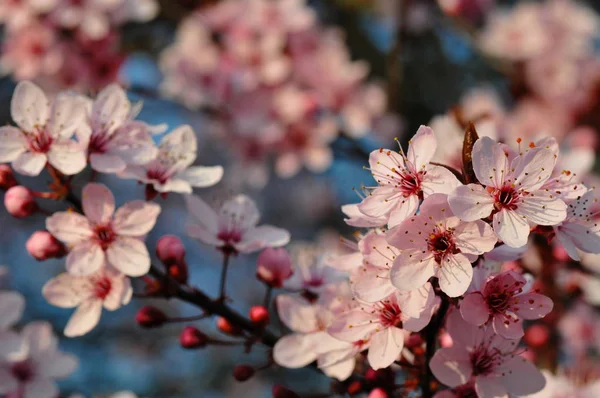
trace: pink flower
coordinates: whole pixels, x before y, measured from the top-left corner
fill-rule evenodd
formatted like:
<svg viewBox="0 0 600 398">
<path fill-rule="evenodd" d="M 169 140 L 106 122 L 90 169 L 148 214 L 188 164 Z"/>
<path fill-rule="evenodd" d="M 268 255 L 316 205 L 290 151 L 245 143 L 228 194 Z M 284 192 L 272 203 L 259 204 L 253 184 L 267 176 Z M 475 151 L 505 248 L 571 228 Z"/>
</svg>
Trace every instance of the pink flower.
<svg viewBox="0 0 600 398">
<path fill-rule="evenodd" d="M 44 322 L 32 322 L 22 330 L 21 335 L 24 342 L 23 351 L 2 360 L 0 357 L 0 392 L 8 395 L 12 393 L 29 398 L 54 398 L 60 394 L 54 380 L 63 379 L 74 372 L 78 364 L 77 360 L 74 356 L 59 352 L 57 339 L 53 334 L 51 324 Z"/>
<path fill-rule="evenodd" d="M 497 334 L 507 339 L 519 339 L 524 335 L 523 326 L 523 319 L 533 320 L 542 318 L 552 310 L 553 306 L 552 300 L 546 296 L 536 293 L 530 293 L 526 287 L 526 279 L 522 276 L 513 271 L 508 271 L 489 278 L 484 284 L 480 290 L 466 295 L 460 306 L 460 312 L 464 320 L 476 326 L 483 325 L 489 322 Z"/>
<path fill-rule="evenodd" d="M 85 108 L 83 102 L 76 97 L 67 94 L 59 95 L 50 103 L 41 89 L 32 83 L 26 81 L 18 84 L 11 102 L 11 116 L 20 128 L 8 126 L 0 128 L 0 162 L 11 162 L 14 169 L 20 174 L 37 177 L 47 162 L 65 175 L 71 175 L 79 173 L 86 165 L 85 153 L 82 146 L 70 139 L 74 133 L 85 124 Z"/>
<path fill-rule="evenodd" d="M 17 1 L 4 1 L 0 3 L 0 23 L 5 25 L 8 30 L 23 28 L 43 14 L 51 10 L 56 4 L 57 0 L 19 0 Z"/>
<path fill-rule="evenodd" d="M 347 274 L 330 266 L 328 255 L 320 252 L 320 255 L 308 256 L 301 253 L 296 253 L 293 257 L 294 271 L 293 275 L 284 284 L 285 288 L 293 290 L 304 290 L 316 294 L 323 292 L 331 284 L 347 280 Z"/>
<path fill-rule="evenodd" d="M 311 304 L 299 298 L 283 295 L 279 295 L 276 300 L 278 313 L 283 323 L 294 332 L 279 339 L 273 349 L 273 358 L 278 365 L 288 368 L 301 368 L 316 360 L 319 366 L 328 376 L 343 380 L 347 379 L 355 368 L 355 355 L 368 347 L 368 340 L 362 340 L 350 343 L 336 339 L 327 333 L 327 328 L 331 323 L 335 314 L 329 309 L 326 300 Z"/>
<path fill-rule="evenodd" d="M 379 186 L 373 189 L 369 196 L 359 205 L 359 210 L 368 216 L 378 218 L 384 216 L 388 219 L 388 226 L 392 228 L 407 218 L 415 214 L 420 200 L 434 193 L 449 193 L 460 184 L 454 175 L 448 170 L 439 166 L 433 166 L 428 164 L 436 151 L 437 141 L 433 132 L 429 127 L 421 126 L 410 142 L 407 156 L 402 152 L 398 153 L 384 149 L 377 150 L 372 152 L 369 160 L 371 173 Z"/>
<path fill-rule="evenodd" d="M 66 262 L 67 272 L 77 276 L 83 276 L 92 274 L 99 270 L 107 261 L 118 270 L 129 276 L 140 276 L 146 274 L 150 267 L 150 257 L 147 249 L 143 241 L 144 236 L 153 228 L 161 208 L 156 204 L 143 201 L 132 201 L 127 203 L 115 212 L 115 203 L 113 195 L 107 187 L 101 184 L 91 183 L 85 186 L 82 193 L 83 215 L 72 212 L 57 212 L 46 220 L 46 229 L 58 239 L 70 247 Z"/>
<path fill-rule="evenodd" d="M 358 306 L 336 317 L 327 331 L 336 338 L 350 342 L 370 340 L 370 345 L 368 355 L 369 364 L 374 369 L 386 368 L 399 358 L 404 345 L 404 341 L 407 331 L 420 331 L 429 323 L 432 313 L 435 297 L 432 286 L 428 284 L 419 289 L 409 292 L 397 292 L 375 303 L 358 302 Z"/>
<path fill-rule="evenodd" d="M 341 206 L 341 209 L 346 217 L 344 220 L 348 225 L 359 228 L 364 228 L 381 227 L 387 225 L 387 217 L 383 216 L 375 217 L 368 216 L 361 212 L 359 208 L 359 204 L 349 204 Z"/>
<path fill-rule="evenodd" d="M 530 223 L 542 225 L 556 225 L 566 218 L 566 204 L 552 193 L 540 189 L 552 173 L 556 160 L 552 149 L 535 148 L 522 155 L 511 157 L 504 147 L 487 137 L 483 137 L 476 142 L 473 149 L 473 164 L 475 173 L 478 179 L 486 188 L 476 184 L 460 186 L 449 196 L 449 203 L 452 210 L 463 221 L 473 221 L 493 215 L 493 229 L 503 242 L 512 247 L 520 247 L 526 244 L 530 229 Z"/>
<path fill-rule="evenodd" d="M 116 173 L 124 171 L 127 165 L 141 165 L 149 162 L 156 157 L 158 151 L 155 147 L 148 127 L 144 123 L 131 120 L 138 109 L 133 109 L 124 91 L 117 84 L 112 84 L 101 91 L 91 106 L 89 113 L 90 131 L 81 131 L 79 135 L 87 147 L 91 166 L 94 170 L 105 173 Z"/>
<path fill-rule="evenodd" d="M 576 260 L 580 260 L 577 249 L 589 253 L 600 254 L 600 227 L 598 227 L 599 218 L 597 214 L 599 210 L 597 193 L 595 189 L 589 191 L 582 196 L 574 200 L 567 202 L 567 217 L 563 222 L 553 228 L 558 240 L 572 259 Z"/>
<path fill-rule="evenodd" d="M 172 192 L 183 193 L 192 193 L 192 187 L 204 188 L 212 186 L 219 182 L 223 175 L 223 168 L 219 166 L 206 167 L 202 166 L 191 166 L 196 159 L 197 149 L 196 137 L 190 126 L 185 125 L 180 127 L 163 137 L 158 147 L 158 153 L 155 159 L 142 166 L 128 166 L 119 176 L 123 178 L 133 178 L 151 186 L 156 191 L 160 193 Z"/>
<path fill-rule="evenodd" d="M 454 215 L 448 204 L 448 196 L 443 194 L 435 194 L 426 199 L 421 206 L 419 215 L 407 219 L 388 233 L 388 242 L 402 251 L 394 261 L 390 275 L 392 284 L 402 291 L 409 291 L 422 286 L 433 276 L 438 278 L 442 290 L 451 297 L 458 297 L 466 291 L 472 279 L 473 272 L 471 263 L 475 261 L 479 255 L 492 250 L 497 240 L 491 228 L 482 221 L 464 222 Z"/>
<path fill-rule="evenodd" d="M 518 340 L 507 340 L 495 334 L 492 327 L 473 326 L 462 319 L 458 311 L 454 311 L 447 317 L 446 326 L 455 344 L 451 347 L 439 349 L 434 355 L 429 365 L 436 378 L 442 383 L 451 387 L 456 387 L 473 380 L 478 398 L 490 398 L 503 397 L 508 394 L 525 395 L 539 391 L 544 387 L 545 381 L 539 370 L 530 362 L 520 356 L 517 348 Z"/>
<path fill-rule="evenodd" d="M 64 332 L 66 337 L 75 337 L 83 335 L 92 330 L 99 322 L 103 306 L 108 311 L 113 311 L 128 303 L 132 295 L 132 289 L 129 279 L 108 265 L 95 273 L 85 276 L 75 276 L 68 273 L 63 273 L 47 282 L 43 287 L 42 292 L 47 301 L 52 305 L 63 308 L 77 308 L 68 323 Z"/>
<path fill-rule="evenodd" d="M 268 285 L 277 288 L 282 287 L 284 281 L 291 277 L 293 273 L 291 256 L 287 250 L 283 248 L 265 248 L 260 254 L 257 261 L 257 278 L 259 279 Z"/>
<path fill-rule="evenodd" d="M 260 216 L 254 201 L 245 195 L 239 195 L 225 202 L 218 213 L 197 196 L 187 195 L 185 199 L 187 208 L 192 220 L 186 227 L 187 234 L 191 237 L 197 239 L 206 244 L 215 246 L 221 249 L 235 252 L 248 253 L 257 251 L 267 247 L 277 247 L 286 245 L 289 241 L 290 235 L 288 231 L 268 225 L 257 226 Z"/>
</svg>

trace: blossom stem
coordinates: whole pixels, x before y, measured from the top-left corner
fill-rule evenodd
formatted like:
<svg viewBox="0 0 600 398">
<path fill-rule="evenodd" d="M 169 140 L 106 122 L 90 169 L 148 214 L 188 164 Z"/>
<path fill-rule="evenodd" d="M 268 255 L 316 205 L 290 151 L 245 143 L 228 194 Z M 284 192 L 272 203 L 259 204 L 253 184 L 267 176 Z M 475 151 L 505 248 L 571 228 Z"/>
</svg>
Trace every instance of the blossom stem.
<svg viewBox="0 0 600 398">
<path fill-rule="evenodd" d="M 200 315 L 188 317 L 181 317 L 169 318 L 166 322 L 170 323 L 185 322 L 195 321 L 204 319 L 210 317 L 210 314 L 205 313 Z"/>
<path fill-rule="evenodd" d="M 263 306 L 268 309 L 270 306 L 271 297 L 272 291 L 272 287 L 268 285 L 267 286 L 264 299 Z"/>
<path fill-rule="evenodd" d="M 229 262 L 230 257 L 230 253 L 226 251 L 222 252 L 224 253 L 220 283 L 219 300 L 223 302 L 225 301 L 226 297 L 226 281 Z"/>
<path fill-rule="evenodd" d="M 445 316 L 449 308 L 450 303 L 447 297 L 442 297 L 441 305 L 437 313 L 430 323 L 424 331 L 426 343 L 426 348 L 424 364 L 425 369 L 423 371 L 421 379 L 422 398 L 433 398 L 433 394 L 431 387 L 432 373 L 430 369 L 429 364 L 436 350 L 437 337 L 439 333 L 440 329 L 443 324 Z"/>
</svg>

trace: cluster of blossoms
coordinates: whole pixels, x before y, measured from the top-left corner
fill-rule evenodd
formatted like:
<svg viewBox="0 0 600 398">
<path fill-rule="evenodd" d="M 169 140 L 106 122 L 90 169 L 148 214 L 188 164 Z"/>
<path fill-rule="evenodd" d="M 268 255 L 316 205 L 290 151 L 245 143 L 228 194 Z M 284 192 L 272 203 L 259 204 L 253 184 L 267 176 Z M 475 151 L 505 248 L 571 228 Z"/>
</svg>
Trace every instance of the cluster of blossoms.
<svg viewBox="0 0 600 398">
<path fill-rule="evenodd" d="M 15 1 L 11 0 L 0 3 L 0 23 L 4 28 L 4 37 L 0 54 L 0 69 L 6 74 L 10 74 L 17 80 L 35 80 L 50 90 L 57 91 L 63 88 L 73 88 L 83 91 L 100 89 L 109 83 L 116 81 L 119 68 L 124 59 L 120 47 L 120 35 L 118 27 L 128 22 L 144 22 L 152 19 L 158 14 L 158 3 L 154 0 L 84 0 L 80 1 L 64 0 L 31 0 Z"/>
<path fill-rule="evenodd" d="M 274 155 L 276 173 L 282 177 L 292 177 L 304 166 L 312 172 L 325 171 L 333 161 L 329 145 L 341 131 L 352 137 L 362 136 L 371 131 L 375 122 L 383 118 L 386 106 L 386 97 L 381 87 L 364 82 L 369 70 L 365 63 L 352 61 L 340 31 L 320 26 L 314 11 L 302 1 L 292 0 L 273 1 L 263 0 L 225 0 L 213 6 L 203 8 L 183 21 L 177 32 L 175 43 L 161 54 L 161 67 L 165 77 L 161 89 L 167 96 L 174 97 L 190 107 L 207 106 L 215 111 L 218 121 L 224 123 L 223 133 L 230 140 L 234 140 L 245 170 L 255 184 L 264 184 L 266 180 L 265 160 Z"/>
<path fill-rule="evenodd" d="M 59 392 L 55 381 L 66 378 L 76 370 L 78 362 L 74 356 L 61 352 L 58 347 L 58 341 L 49 323 L 40 321 L 34 321 L 20 327 L 19 323 L 25 306 L 25 300 L 22 295 L 14 291 L 0 290 L 0 394 L 8 397 L 39 398 L 55 398 Z"/>
</svg>

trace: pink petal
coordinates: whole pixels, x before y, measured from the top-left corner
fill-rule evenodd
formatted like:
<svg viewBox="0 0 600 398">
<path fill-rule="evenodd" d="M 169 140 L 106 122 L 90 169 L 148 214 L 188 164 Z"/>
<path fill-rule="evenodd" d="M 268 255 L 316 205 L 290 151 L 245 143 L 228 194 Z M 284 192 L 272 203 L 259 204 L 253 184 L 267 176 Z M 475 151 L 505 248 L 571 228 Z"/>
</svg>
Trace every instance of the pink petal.
<svg viewBox="0 0 600 398">
<path fill-rule="evenodd" d="M 82 215 L 72 212 L 58 212 L 46 219 L 46 229 L 59 240 L 67 244 L 77 244 L 90 238 L 92 234 L 88 219 Z"/>
<path fill-rule="evenodd" d="M 194 166 L 189 168 L 182 173 L 178 174 L 177 177 L 182 179 L 188 182 L 192 187 L 203 188 L 210 187 L 218 183 L 222 179 L 224 171 L 222 166 L 202 167 L 198 166 Z"/>
<path fill-rule="evenodd" d="M 503 367 L 504 369 L 500 378 L 501 382 L 505 385 L 506 389 L 512 394 L 520 396 L 532 394 L 543 389 L 546 383 L 544 376 L 542 374 L 533 363 L 519 356 L 515 356 L 513 359 L 506 362 Z"/>
<path fill-rule="evenodd" d="M 375 188 L 358 206 L 359 210 L 366 215 L 377 218 L 387 216 L 396 206 L 400 198 L 393 198 L 394 196 L 398 196 L 399 194 L 395 188 L 386 186 Z M 406 198 L 400 197 L 404 199 Z"/>
<path fill-rule="evenodd" d="M 398 225 L 392 228 L 386 233 L 387 241 L 391 245 L 400 250 L 412 249 L 423 250 L 427 250 L 428 244 L 428 237 L 431 230 L 428 226 L 430 221 L 426 215 L 420 214 L 408 218 Z M 379 246 L 385 248 L 385 245 L 379 244 Z M 381 265 L 381 260 L 376 263 Z"/>
<path fill-rule="evenodd" d="M 157 217 L 159 216 L 161 209 L 159 205 L 154 203 L 143 201 L 131 201 L 118 209 L 115 214 L 112 225 L 115 232 L 120 235 L 138 237 L 146 234 L 150 232 L 156 223 Z"/>
<path fill-rule="evenodd" d="M 103 173 L 116 173 L 124 171 L 127 165 L 121 158 L 115 155 L 95 153 L 90 154 L 90 163 L 93 170 Z"/>
<path fill-rule="evenodd" d="M 45 299 L 52 305 L 63 308 L 71 308 L 75 307 L 92 295 L 92 291 L 88 289 L 89 283 L 87 278 L 74 276 L 67 273 L 63 273 L 52 279 L 45 284 L 42 289 L 42 293 Z"/>
<path fill-rule="evenodd" d="M 105 129 L 111 132 L 122 124 L 127 118 L 129 114 L 131 106 L 124 91 L 116 84 L 111 84 L 102 90 L 97 96 L 92 107 L 92 121 L 94 129 Z"/>
<path fill-rule="evenodd" d="M 111 277 L 111 289 L 109 293 L 105 298 L 103 303 L 103 307 L 108 310 L 113 311 L 119 308 L 124 305 L 129 301 L 129 297 L 131 286 L 130 279 L 126 277 L 121 276 Z"/>
<path fill-rule="evenodd" d="M 82 204 L 84 213 L 91 222 L 97 224 L 104 224 L 110 221 L 115 209 L 115 200 L 113 194 L 105 185 L 96 183 L 89 183 L 84 188 L 82 192 Z"/>
<path fill-rule="evenodd" d="M 450 297 L 457 297 L 463 295 L 470 285 L 473 275 L 473 270 L 470 261 L 463 255 L 459 253 L 459 254 L 449 256 L 442 259 L 442 263 L 436 274 L 439 280 L 440 288 Z"/>
<path fill-rule="evenodd" d="M 94 242 L 90 241 L 79 243 L 72 248 L 67 257 L 66 262 L 66 268 L 69 273 L 74 275 L 81 276 L 89 275 L 99 270 L 104 265 L 105 255 L 100 246 Z"/>
<path fill-rule="evenodd" d="M 45 355 L 50 352 L 53 352 L 57 350 L 58 342 L 56 337 L 53 332 L 52 326 L 48 322 L 42 321 L 34 321 L 27 324 L 22 330 L 21 335 L 25 340 L 29 350 L 29 355 L 34 358 Z"/>
<path fill-rule="evenodd" d="M 494 208 L 494 200 L 486 190 L 481 186 L 477 184 L 471 184 L 457 187 L 449 196 L 448 200 L 450 207 L 455 215 L 464 221 L 475 221 L 489 216 L 492 212 Z"/>
<path fill-rule="evenodd" d="M 475 378 L 475 389 L 479 398 L 508 398 L 507 391 L 505 387 L 497 377 L 489 376 L 479 376 Z"/>
<path fill-rule="evenodd" d="M 0 127 L 0 162 L 2 163 L 15 161 L 22 153 L 26 151 L 27 143 L 22 133 L 19 129 L 9 126 Z"/>
<path fill-rule="evenodd" d="M 264 226 L 255 227 L 248 230 L 244 233 L 242 241 L 235 245 L 236 249 L 241 252 L 248 253 L 256 251 L 266 247 L 278 247 L 286 245 L 290 240 L 290 236 L 289 232 L 283 229 L 267 225 L 262 225 Z"/>
<path fill-rule="evenodd" d="M 49 102 L 42 90 L 34 84 L 28 81 L 22 81 L 17 86 L 14 92 L 11 103 L 11 116 L 17 125 L 27 132 L 33 132 L 37 126 L 44 126 L 49 116 Z"/>
<path fill-rule="evenodd" d="M 464 384 L 469 381 L 472 374 L 472 368 L 468 358 L 468 355 L 465 349 L 458 347 L 450 347 L 448 348 L 442 348 L 436 351 L 429 364 L 430 369 L 438 380 L 442 383 L 450 387 L 455 387 Z"/>
<path fill-rule="evenodd" d="M 37 365 L 37 370 L 43 378 L 60 379 L 65 378 L 75 372 L 78 366 L 78 360 L 75 356 L 56 351 L 52 353 L 47 353 L 43 361 L 38 361 Z"/>
<path fill-rule="evenodd" d="M 306 335 L 298 334 L 291 334 L 283 337 L 278 340 L 273 349 L 273 359 L 278 365 L 290 368 L 301 368 L 313 362 L 317 357 L 316 353 L 312 350 L 312 342 Z"/>
<path fill-rule="evenodd" d="M 493 228 L 497 235 L 503 242 L 509 246 L 516 248 L 523 246 L 527 244 L 530 228 L 526 220 L 516 212 L 511 210 L 502 210 L 493 216 Z"/>
<path fill-rule="evenodd" d="M 435 193 L 439 193 L 448 194 L 452 193 L 454 189 L 461 185 L 461 184 L 454 174 L 444 167 L 436 166 L 429 166 L 422 182 L 421 187 L 425 197 L 427 197 Z"/>
<path fill-rule="evenodd" d="M 400 196 L 395 200 L 396 206 L 389 214 L 388 227 L 392 228 L 415 214 L 419 203 L 419 199 L 417 195 L 409 195 L 408 197 Z"/>
<path fill-rule="evenodd" d="M 154 189 L 158 192 L 173 192 L 183 194 L 189 194 L 193 193 L 193 189 L 189 182 L 183 179 L 171 178 L 163 184 L 159 182 L 154 182 L 153 185 Z"/>
<path fill-rule="evenodd" d="M 414 136 L 409 141 L 409 145 L 407 154 L 407 158 L 414 168 L 414 170 L 419 171 L 423 170 L 429 163 L 434 155 L 437 148 L 437 141 L 433 130 L 427 126 L 421 125 Z"/>
<path fill-rule="evenodd" d="M 136 277 L 147 274 L 151 266 L 149 254 L 145 244 L 138 239 L 121 235 L 117 240 L 113 242 L 106 252 L 107 259 L 112 266 L 127 276 Z"/>
<path fill-rule="evenodd" d="M 466 322 L 458 310 L 451 311 L 446 320 L 446 329 L 452 338 L 456 346 L 462 345 L 463 346 L 471 346 L 475 345 L 482 340 L 484 333 L 479 327 L 475 327 L 471 324 Z"/>
<path fill-rule="evenodd" d="M 393 172 L 392 169 L 404 169 L 405 165 L 404 160 L 400 154 L 395 151 L 393 151 L 386 149 L 371 151 L 369 158 L 369 165 L 374 179 L 381 185 L 391 184 L 391 182 L 380 177 L 387 176 L 391 177 Z"/>
<path fill-rule="evenodd" d="M 398 359 L 404 345 L 404 334 L 402 330 L 395 327 L 389 327 L 374 334 L 371 339 L 368 355 L 369 365 L 375 370 L 388 367 L 396 360 Z"/>
<path fill-rule="evenodd" d="M 428 252 L 424 253 L 422 251 L 410 250 L 405 250 L 395 260 L 390 272 L 390 278 L 393 285 L 401 291 L 410 291 L 425 285 L 429 278 L 435 274 L 435 260 L 432 254 Z"/>
<path fill-rule="evenodd" d="M 52 380 L 44 378 L 37 378 L 25 384 L 23 394 L 23 398 L 51 398 L 55 397 L 59 395 L 59 391 L 56 385 Z"/>
<path fill-rule="evenodd" d="M 185 229 L 188 236 L 192 238 L 196 239 L 206 244 L 216 246 L 220 246 L 224 243 L 219 239 L 217 238 L 217 234 L 211 232 L 207 230 L 202 226 L 197 224 L 188 224 Z"/>
<path fill-rule="evenodd" d="M 503 150 L 501 145 L 497 143 L 489 137 L 481 137 L 475 142 L 472 153 L 474 172 L 481 183 L 487 186 L 502 187 L 505 179 L 509 173 L 509 168 L 508 159 Z"/>
<path fill-rule="evenodd" d="M 464 320 L 474 325 L 482 325 L 487 322 L 490 316 L 490 311 L 486 302 L 482 295 L 478 292 L 467 294 L 461 302 L 460 307 L 460 313 Z"/>
<path fill-rule="evenodd" d="M 380 326 L 377 314 L 374 314 L 360 309 L 354 309 L 335 318 L 327 330 L 332 336 L 338 339 L 349 342 L 353 342 L 368 338 L 370 334 Z"/>
<path fill-rule="evenodd" d="M 354 294 L 358 299 L 370 302 L 376 302 L 383 299 L 396 291 L 396 289 L 391 283 L 389 276 L 390 271 L 389 268 L 384 268 L 368 265 L 357 269 L 355 277 L 351 277 L 352 289 Z"/>
<path fill-rule="evenodd" d="M 567 205 L 559 198 L 544 191 L 537 191 L 531 193 L 529 196 L 523 197 L 516 211 L 520 215 L 525 216 L 529 222 L 541 225 L 554 225 L 558 224 L 566 218 L 567 214 Z"/>
<path fill-rule="evenodd" d="M 501 315 L 496 315 L 493 319 L 492 324 L 495 332 L 500 336 L 506 339 L 513 340 L 519 339 L 524 336 L 523 324 L 522 320 L 511 315 L 509 319 Z"/>
<path fill-rule="evenodd" d="M 525 154 L 517 157 L 510 166 L 515 169 L 514 174 L 515 178 L 514 183 L 517 187 L 531 192 L 540 189 L 543 184 L 548 180 L 554 168 L 556 162 L 556 158 L 554 152 L 548 149 L 540 149 L 536 148 L 531 150 Z"/>
<path fill-rule="evenodd" d="M 311 333 L 318 330 L 317 319 L 317 307 L 313 306 L 300 298 L 287 295 L 279 295 L 276 299 L 277 312 L 282 322 L 288 327 L 295 332 L 304 333 Z"/>
<path fill-rule="evenodd" d="M 349 378 L 352 374 L 356 365 L 356 361 L 354 357 L 328 366 L 322 366 L 320 363 L 322 356 L 319 356 L 318 361 L 318 366 L 323 372 L 323 373 L 329 377 L 337 379 L 339 381 L 344 381 Z"/>
<path fill-rule="evenodd" d="M 47 157 L 45 154 L 29 152 L 24 152 L 17 157 L 12 163 L 12 166 L 17 173 L 28 176 L 38 176 L 41 172 L 45 166 L 47 162 Z"/>
<path fill-rule="evenodd" d="M 349 226 L 353 226 L 359 228 L 364 228 L 379 227 L 384 226 L 387 222 L 387 218 L 383 217 L 380 218 L 367 216 L 360 211 L 357 204 L 348 204 L 341 207 L 342 212 L 343 212 L 347 218 L 343 219 Z"/>
<path fill-rule="evenodd" d="M 542 318 L 552 311 L 553 307 L 553 301 L 548 297 L 544 295 L 536 293 L 527 293 L 514 297 L 511 308 L 521 318 L 529 320 L 533 320 Z"/>
<path fill-rule="evenodd" d="M 454 233 L 456 241 L 456 245 L 462 253 L 480 255 L 490 251 L 494 248 L 497 238 L 492 228 L 486 223 L 480 220 L 477 220 L 473 222 L 467 222 L 459 224 L 455 229 Z"/>
<path fill-rule="evenodd" d="M 87 163 L 85 152 L 82 146 L 72 141 L 65 142 L 57 142 L 53 144 L 47 155 L 49 163 L 62 173 L 66 175 L 72 175 L 77 174 L 83 170 Z"/>
<path fill-rule="evenodd" d="M 87 122 L 87 113 L 84 99 L 71 94 L 59 94 L 53 101 L 51 106 L 49 119 L 47 125 L 47 130 L 55 137 L 70 138 L 81 126 Z"/>
<path fill-rule="evenodd" d="M 64 334 L 68 337 L 76 337 L 84 335 L 93 329 L 99 322 L 102 310 L 102 300 L 98 299 L 91 299 L 83 302 L 72 315 L 65 329 Z"/>
<path fill-rule="evenodd" d="M 19 321 L 25 307 L 25 301 L 23 296 L 16 292 L 4 291 L 0 291 L 0 332 L 11 327 Z"/>
</svg>

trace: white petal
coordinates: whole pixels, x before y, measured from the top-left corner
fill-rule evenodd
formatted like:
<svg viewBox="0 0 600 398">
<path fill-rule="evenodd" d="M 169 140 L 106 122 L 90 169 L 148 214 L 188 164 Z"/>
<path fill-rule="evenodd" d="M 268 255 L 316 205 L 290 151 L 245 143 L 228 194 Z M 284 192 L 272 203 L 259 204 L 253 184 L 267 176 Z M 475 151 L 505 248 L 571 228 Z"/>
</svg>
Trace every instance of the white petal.
<svg viewBox="0 0 600 398">
<path fill-rule="evenodd" d="M 46 227 L 49 232 L 59 240 L 67 244 L 76 244 L 85 240 L 89 239 L 92 235 L 91 227 L 87 218 L 80 214 L 72 212 L 58 212 L 46 219 Z"/>
<path fill-rule="evenodd" d="M 63 308 L 72 308 L 78 306 L 81 302 L 89 297 L 92 293 L 88 288 L 90 285 L 85 277 L 77 277 L 67 273 L 63 273 L 52 279 L 45 284 L 42 289 L 42 294 L 49 303 L 55 306 Z"/>
<path fill-rule="evenodd" d="M 23 81 L 18 84 L 13 95 L 11 103 L 11 115 L 16 124 L 27 132 L 33 132 L 37 126 L 44 126 L 49 116 L 49 102 L 42 90 L 34 84 L 28 81 Z"/>
<path fill-rule="evenodd" d="M 286 335 L 278 340 L 273 349 L 273 360 L 279 365 L 288 368 L 301 368 L 313 362 L 317 357 L 316 353 L 312 350 L 312 342 L 306 335 L 294 333 L 294 334 Z"/>
<path fill-rule="evenodd" d="M 39 153 L 28 152 L 24 152 L 17 157 L 17 159 L 12 162 L 12 166 L 17 173 L 28 176 L 38 176 L 41 172 L 45 166 L 47 162 L 47 156 L 43 154 Z"/>
<path fill-rule="evenodd" d="M 104 224 L 110 221 L 115 209 L 115 200 L 113 194 L 105 185 L 97 183 L 88 183 L 82 191 L 82 202 L 83 210 L 88 219 L 93 223 L 100 224 Z"/>
<path fill-rule="evenodd" d="M 54 100 L 51 106 L 50 115 L 47 126 L 48 131 L 55 137 L 70 138 L 87 120 L 87 114 L 84 100 L 72 94 L 59 94 Z"/>
<path fill-rule="evenodd" d="M 132 201 L 127 203 L 116 211 L 112 225 L 115 232 L 120 235 L 131 236 L 141 236 L 147 234 L 153 228 L 160 213 L 161 209 L 159 205 L 154 203 L 143 201 Z"/>
<path fill-rule="evenodd" d="M 0 292 L 0 331 L 5 330 L 11 327 L 20 320 L 25 306 L 25 301 L 23 296 L 16 292 L 4 292 Z"/>
<path fill-rule="evenodd" d="M 121 158 L 115 155 L 94 153 L 90 155 L 90 164 L 93 169 L 99 172 L 108 174 L 113 173 L 118 173 L 124 171 L 127 165 Z"/>
<path fill-rule="evenodd" d="M 105 262 L 105 255 L 101 247 L 94 242 L 90 241 L 85 241 L 74 246 L 69 253 L 66 260 L 66 269 L 71 274 L 80 276 L 89 275 L 99 270 Z"/>
<path fill-rule="evenodd" d="M 147 274 L 150 268 L 150 257 L 145 243 L 135 238 L 121 236 L 108 248 L 106 253 L 109 263 L 124 274 L 129 276 L 136 277 Z"/>
<path fill-rule="evenodd" d="M 191 216 L 203 227 L 212 234 L 216 235 L 219 230 L 219 222 L 217 213 L 207 204 L 200 197 L 191 195 L 184 196 L 187 209 Z"/>
<path fill-rule="evenodd" d="M 92 118 L 94 128 L 104 128 L 111 132 L 122 124 L 127 118 L 129 114 L 131 105 L 124 91 L 116 84 L 111 84 L 100 92 L 94 102 L 92 109 Z"/>
<path fill-rule="evenodd" d="M 188 182 L 191 186 L 199 188 L 204 188 L 212 186 L 218 183 L 222 179 L 223 173 L 223 167 L 219 166 L 207 167 L 196 166 L 189 168 L 183 172 L 177 175 L 178 178 L 181 178 Z"/>
<path fill-rule="evenodd" d="M 433 194 L 438 193 L 450 194 L 457 187 L 461 185 L 461 184 L 454 174 L 444 167 L 436 166 L 429 166 L 421 184 L 424 195 L 426 197 Z"/>
<path fill-rule="evenodd" d="M 318 329 L 317 320 L 317 314 L 318 308 L 299 298 L 287 295 L 279 295 L 276 299 L 277 312 L 282 322 L 294 332 L 305 333 L 310 333 L 314 332 Z"/>
<path fill-rule="evenodd" d="M 70 337 L 77 337 L 85 334 L 92 330 L 99 322 L 102 310 L 102 300 L 98 299 L 91 299 L 83 302 L 72 315 L 64 331 L 65 336 Z"/>
<path fill-rule="evenodd" d="M 52 380 L 43 378 L 37 378 L 25 384 L 23 398 L 54 398 L 59 395 L 59 391 L 56 385 Z"/>
<path fill-rule="evenodd" d="M 278 247 L 286 245 L 290 240 L 290 233 L 283 229 L 267 225 L 262 225 L 264 226 L 255 227 L 245 232 L 242 241 L 236 244 L 235 247 L 241 252 L 248 253 L 267 247 Z"/>
<path fill-rule="evenodd" d="M 373 335 L 371 339 L 368 355 L 369 364 L 375 370 L 388 367 L 396 360 L 398 359 L 402 350 L 404 343 L 404 335 L 401 329 L 394 327 L 389 327 L 386 329 L 378 332 Z"/>
<path fill-rule="evenodd" d="M 27 142 L 22 133 L 19 129 L 9 126 L 0 127 L 0 162 L 12 162 L 18 158 L 22 153 L 26 151 L 27 146 Z"/>
<path fill-rule="evenodd" d="M 67 142 L 58 142 L 53 144 L 48 154 L 48 162 L 63 174 L 68 175 L 72 175 L 77 174 L 83 170 L 87 163 L 85 152 L 82 145 L 71 141 Z"/>
<path fill-rule="evenodd" d="M 248 229 L 257 225 L 260 217 L 260 214 L 255 202 L 252 199 L 245 195 L 237 195 L 224 203 L 220 211 L 220 216 L 225 219 L 235 221 L 235 224 L 239 226 L 242 230 Z"/>
<path fill-rule="evenodd" d="M 434 275 L 435 271 L 435 260 L 432 254 L 428 252 L 424 253 L 418 250 L 404 250 L 395 260 L 390 272 L 390 278 L 393 285 L 402 291 L 410 291 L 418 288 L 426 284 L 430 277 Z"/>
<path fill-rule="evenodd" d="M 508 210 L 502 210 L 493 216 L 493 229 L 501 240 L 507 245 L 515 248 L 524 246 L 527 242 L 530 230 L 527 220 L 514 211 Z"/>
<path fill-rule="evenodd" d="M 541 225 L 557 225 L 567 217 L 567 205 L 560 199 L 543 191 L 536 191 L 527 196 L 523 197 L 518 205 L 516 212 L 521 215 L 525 216 L 529 222 Z"/>
<path fill-rule="evenodd" d="M 536 148 L 531 150 L 525 154 L 517 157 L 510 166 L 515 169 L 514 173 L 515 177 L 514 184 L 519 188 L 529 191 L 534 191 L 539 189 L 549 178 L 554 168 L 556 161 L 555 155 L 553 151 L 549 149 L 540 149 Z"/>
<path fill-rule="evenodd" d="M 58 343 L 57 339 L 53 332 L 52 327 L 48 322 L 40 321 L 33 321 L 26 325 L 21 333 L 27 344 L 28 345 L 29 355 L 34 358 L 45 355 L 56 351 Z"/>
<path fill-rule="evenodd" d="M 437 148 L 437 140 L 433 131 L 430 127 L 421 125 L 416 133 L 409 142 L 407 157 L 417 172 L 418 171 L 423 170 L 430 162 Z"/>
<path fill-rule="evenodd" d="M 481 185 L 475 184 L 470 184 L 457 187 L 449 196 L 448 200 L 450 207 L 455 215 L 464 221 L 475 221 L 489 216 L 492 212 L 494 208 L 494 200 L 486 190 Z"/>
</svg>

